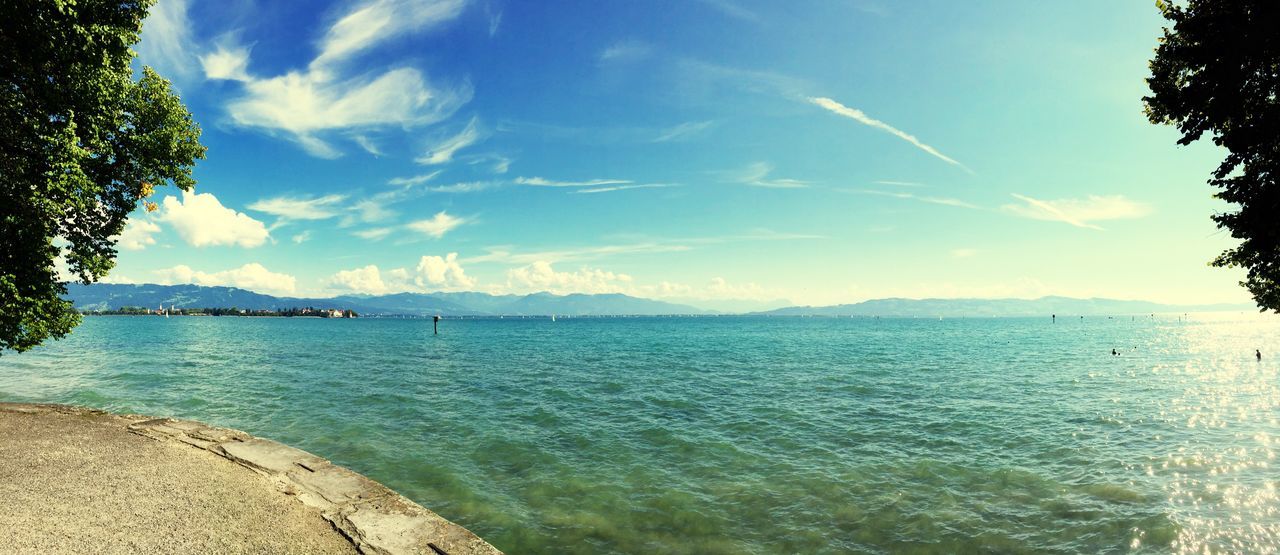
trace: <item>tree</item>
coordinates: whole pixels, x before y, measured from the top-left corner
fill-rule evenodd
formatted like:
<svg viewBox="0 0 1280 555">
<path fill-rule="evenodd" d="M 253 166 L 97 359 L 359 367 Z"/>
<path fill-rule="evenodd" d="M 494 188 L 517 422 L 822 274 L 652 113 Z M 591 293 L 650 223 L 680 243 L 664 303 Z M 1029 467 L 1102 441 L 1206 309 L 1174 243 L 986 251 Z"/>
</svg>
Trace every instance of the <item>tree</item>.
<svg viewBox="0 0 1280 555">
<path fill-rule="evenodd" d="M 1211 218 L 1241 243 L 1211 261 L 1215 267 L 1245 267 L 1248 277 L 1240 284 L 1249 290 L 1262 310 L 1280 311 L 1280 175 L 1280 3 L 1275 0 L 1190 0 L 1182 6 L 1161 0 L 1156 4 L 1173 28 L 1165 28 L 1150 66 L 1151 76 L 1147 79 L 1152 95 L 1143 98 L 1151 123 L 1176 125 L 1182 135 L 1178 144 L 1187 146 L 1209 132 L 1215 145 L 1226 148 L 1227 156 L 1213 172 L 1209 184 L 1219 189 L 1215 196 L 1240 207 L 1236 211 L 1216 214 Z"/>
<path fill-rule="evenodd" d="M 78 280 L 89 284 L 105 276 L 114 264 L 116 239 L 140 201 L 151 211 L 156 204 L 145 201 L 157 185 L 172 184 L 186 191 L 193 187 L 192 167 L 206 152 L 199 142 L 200 130 L 167 81 L 147 67 L 136 80 L 131 66 L 142 23 L 153 0 L 0 0 L 0 119 L 0 349 L 26 350 L 45 340 L 65 336 L 79 321 L 79 315 L 63 297 L 67 291 L 58 269 L 60 263 Z"/>
</svg>

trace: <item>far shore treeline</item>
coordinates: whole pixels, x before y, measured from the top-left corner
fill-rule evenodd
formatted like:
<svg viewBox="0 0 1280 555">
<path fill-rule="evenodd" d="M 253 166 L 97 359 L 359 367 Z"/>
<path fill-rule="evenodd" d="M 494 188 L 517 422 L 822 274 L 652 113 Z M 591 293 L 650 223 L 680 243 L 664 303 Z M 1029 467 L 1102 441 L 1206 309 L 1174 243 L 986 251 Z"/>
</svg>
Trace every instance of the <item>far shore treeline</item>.
<svg viewBox="0 0 1280 555">
<path fill-rule="evenodd" d="M 82 315 L 135 315 L 142 316 L 146 315 L 155 316 L 169 315 L 176 316 L 242 316 L 265 317 L 308 317 L 331 318 L 356 318 L 360 315 L 353 310 L 314 308 L 310 307 L 294 307 L 276 310 L 258 309 L 243 309 L 235 307 L 203 308 L 182 308 L 156 309 L 134 306 L 124 306 L 113 310 L 81 311 Z"/>
</svg>

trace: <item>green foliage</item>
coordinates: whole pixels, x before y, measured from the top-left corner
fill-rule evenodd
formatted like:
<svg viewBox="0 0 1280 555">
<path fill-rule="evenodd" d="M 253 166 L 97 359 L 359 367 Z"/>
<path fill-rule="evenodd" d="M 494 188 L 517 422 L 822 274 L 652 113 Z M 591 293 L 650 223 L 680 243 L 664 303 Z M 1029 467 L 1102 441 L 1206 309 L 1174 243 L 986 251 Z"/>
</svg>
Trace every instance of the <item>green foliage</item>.
<svg viewBox="0 0 1280 555">
<path fill-rule="evenodd" d="M 1152 95 L 1143 98 L 1151 123 L 1176 125 L 1182 135 L 1178 143 L 1186 146 L 1208 133 L 1216 145 L 1226 148 L 1228 155 L 1213 173 L 1209 183 L 1220 190 L 1215 197 L 1240 206 L 1236 211 L 1213 215 L 1213 220 L 1242 243 L 1218 256 L 1211 264 L 1221 267 L 1244 267 L 1248 273 L 1241 285 L 1247 288 L 1262 309 L 1280 312 L 1280 213 L 1280 88 L 1280 3 L 1275 0 L 1191 0 L 1185 3 L 1168 1 L 1156 2 L 1163 15 L 1173 26 L 1165 30 L 1150 66 L 1152 75 L 1147 79 Z"/>
<path fill-rule="evenodd" d="M 143 19 L 154 0 L 0 0 L 0 107 L 0 349 L 26 350 L 51 337 L 61 338 L 79 322 L 79 316 L 62 296 L 67 291 L 55 265 L 61 259 L 75 278 L 88 284 L 102 278 L 113 266 L 116 253 L 114 237 L 122 232 L 128 215 L 159 185 L 171 183 L 184 190 L 193 188 L 192 166 L 206 151 L 199 143 L 200 130 L 167 81 L 147 67 L 136 81 L 131 66 Z"/>
</svg>

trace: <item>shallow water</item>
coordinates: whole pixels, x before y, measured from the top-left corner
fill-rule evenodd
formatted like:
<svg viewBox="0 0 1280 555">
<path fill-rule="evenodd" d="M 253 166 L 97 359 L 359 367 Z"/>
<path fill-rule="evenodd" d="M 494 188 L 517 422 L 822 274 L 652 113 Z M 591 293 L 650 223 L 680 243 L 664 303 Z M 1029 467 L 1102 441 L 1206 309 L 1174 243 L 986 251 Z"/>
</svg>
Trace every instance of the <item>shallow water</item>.
<svg viewBox="0 0 1280 555">
<path fill-rule="evenodd" d="M 1276 551 L 1280 546 L 1280 474 L 1273 468 L 1280 435 L 1280 368 L 1274 356 L 1255 362 L 1253 349 L 1280 356 L 1280 320 L 1248 314 L 1124 318 L 998 319 L 656 318 L 443 321 L 441 335 L 432 337 L 430 320 L 90 317 L 69 338 L 29 353 L 0 355 L 0 400 L 81 404 L 121 412 L 179 416 L 232 427 L 301 447 L 377 479 L 512 553 L 831 553 L 855 551 L 1158 552 Z"/>
</svg>

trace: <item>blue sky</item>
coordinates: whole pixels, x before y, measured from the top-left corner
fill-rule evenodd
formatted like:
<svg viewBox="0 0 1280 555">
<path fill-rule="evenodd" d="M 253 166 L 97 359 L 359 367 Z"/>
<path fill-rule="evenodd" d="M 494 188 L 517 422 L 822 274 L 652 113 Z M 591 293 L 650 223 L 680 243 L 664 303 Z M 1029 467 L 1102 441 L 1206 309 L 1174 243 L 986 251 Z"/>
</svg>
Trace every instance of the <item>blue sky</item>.
<svg viewBox="0 0 1280 555">
<path fill-rule="evenodd" d="M 274 294 L 319 296 L 403 291 L 618 292 L 735 310 L 790 303 L 829 304 L 883 297 L 1031 297 L 1053 294 L 1194 302 L 1247 302 L 1238 271 L 1208 268 L 1205 262 L 1233 243 L 1208 217 L 1226 208 L 1203 182 L 1222 154 L 1211 146 L 1176 147 L 1176 130 L 1148 125 L 1142 113 L 1143 77 L 1162 22 L 1149 2 L 754 2 L 742 0 L 530 2 L 386 0 L 320 3 L 159 1 L 145 25 L 138 59 L 171 79 L 203 128 L 209 156 L 197 166 L 195 194 L 159 188 L 160 211 L 136 214 L 123 238 L 113 281 L 232 285 Z"/>
</svg>

